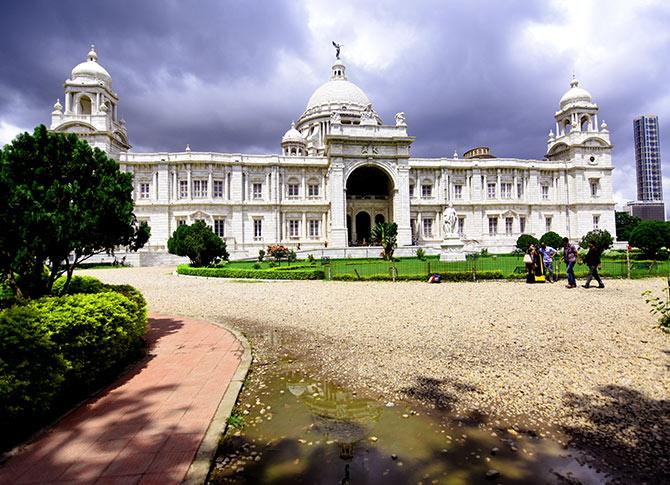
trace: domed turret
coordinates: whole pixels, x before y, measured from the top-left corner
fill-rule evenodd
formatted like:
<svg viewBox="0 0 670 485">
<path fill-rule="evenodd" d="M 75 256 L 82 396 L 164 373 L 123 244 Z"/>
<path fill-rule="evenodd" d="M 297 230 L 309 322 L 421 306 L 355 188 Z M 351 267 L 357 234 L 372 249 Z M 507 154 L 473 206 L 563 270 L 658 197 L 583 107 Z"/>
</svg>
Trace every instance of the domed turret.
<svg viewBox="0 0 670 485">
<path fill-rule="evenodd" d="M 283 154 L 291 156 L 304 156 L 306 153 L 306 140 L 302 135 L 295 127 L 295 123 L 292 121 L 291 128 L 283 135 L 281 143 Z"/>
<path fill-rule="evenodd" d="M 91 45 L 90 51 L 88 53 L 86 61 L 81 63 L 74 67 L 71 73 L 71 77 L 72 81 L 88 81 L 103 82 L 110 88 L 112 80 L 110 75 L 105 68 L 100 65 L 97 61 L 98 56 L 95 50 L 95 46 Z"/>
<path fill-rule="evenodd" d="M 565 108 L 569 105 L 575 103 L 587 103 L 592 104 L 592 99 L 591 94 L 586 90 L 580 87 L 577 79 L 573 78 L 570 84 L 570 89 L 564 94 L 560 100 L 559 104 L 561 109 Z"/>
</svg>

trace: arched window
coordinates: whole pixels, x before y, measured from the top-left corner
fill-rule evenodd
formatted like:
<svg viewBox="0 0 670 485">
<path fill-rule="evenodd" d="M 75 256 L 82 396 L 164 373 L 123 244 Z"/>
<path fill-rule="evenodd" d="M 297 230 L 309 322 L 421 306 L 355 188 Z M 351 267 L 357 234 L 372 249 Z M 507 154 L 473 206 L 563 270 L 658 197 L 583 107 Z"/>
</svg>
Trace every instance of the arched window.
<svg viewBox="0 0 670 485">
<path fill-rule="evenodd" d="M 570 133 L 571 127 L 571 123 L 569 119 L 565 119 L 563 123 L 564 134 L 566 134 Z"/>
<path fill-rule="evenodd" d="M 586 115 L 582 117 L 580 123 L 580 129 L 583 133 L 584 132 L 588 131 L 590 122 L 590 118 Z"/>
<path fill-rule="evenodd" d="M 79 98 L 79 114 L 88 115 L 92 114 L 91 113 L 91 101 L 89 97 L 84 95 Z"/>
</svg>

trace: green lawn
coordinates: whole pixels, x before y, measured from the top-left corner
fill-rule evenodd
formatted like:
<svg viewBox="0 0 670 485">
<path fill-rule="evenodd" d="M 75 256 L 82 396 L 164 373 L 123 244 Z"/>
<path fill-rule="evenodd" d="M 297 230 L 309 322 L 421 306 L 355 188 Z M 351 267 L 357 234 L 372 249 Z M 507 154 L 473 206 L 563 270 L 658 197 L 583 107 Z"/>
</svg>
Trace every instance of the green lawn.
<svg viewBox="0 0 670 485">
<path fill-rule="evenodd" d="M 371 275 L 390 274 L 391 264 L 395 266 L 398 275 L 413 275 L 437 273 L 466 272 L 482 272 L 500 270 L 505 277 L 524 277 L 524 266 L 522 256 L 510 255 L 491 255 L 460 262 L 440 262 L 438 256 L 431 256 L 422 261 L 417 258 L 401 258 L 393 263 L 376 258 L 354 259 L 331 259 L 325 267 L 318 258 L 311 265 L 306 259 L 290 263 L 282 261 L 279 267 L 309 267 L 326 269 L 329 265 L 330 276 L 347 275 L 364 278 Z M 654 263 L 637 261 L 631 261 L 631 277 L 665 276 L 670 274 L 670 261 L 666 261 Z M 601 268 L 601 274 L 606 277 L 627 277 L 626 261 L 604 259 Z M 271 264 L 268 260 L 261 263 L 254 261 L 234 261 L 227 263 L 226 267 L 252 270 L 256 264 L 260 264 L 260 269 L 269 269 Z M 576 266 L 575 273 L 577 277 L 585 277 L 588 272 L 586 265 Z M 556 263 L 560 275 L 565 273 L 565 263 Z"/>
</svg>

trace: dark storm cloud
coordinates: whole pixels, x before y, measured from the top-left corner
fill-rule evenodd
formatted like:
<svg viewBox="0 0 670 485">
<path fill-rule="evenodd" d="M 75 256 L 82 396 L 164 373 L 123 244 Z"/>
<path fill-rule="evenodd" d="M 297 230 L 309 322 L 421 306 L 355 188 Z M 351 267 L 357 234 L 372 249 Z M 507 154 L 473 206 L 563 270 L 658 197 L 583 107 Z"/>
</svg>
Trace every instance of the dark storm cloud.
<svg viewBox="0 0 670 485">
<path fill-rule="evenodd" d="M 600 118 L 608 121 L 615 147 L 615 190 L 632 197 L 632 118 L 646 111 L 659 113 L 663 140 L 670 140 L 670 103 L 667 92 L 670 69 L 665 61 L 670 42 L 664 32 L 670 23 L 670 9 L 661 2 L 638 8 L 624 2 L 532 2 L 517 0 L 495 1 L 346 2 L 330 3 L 282 1 L 144 1 L 86 2 L 68 1 L 24 1 L 5 4 L 0 21 L 0 121 L 27 128 L 48 120 L 55 98 L 62 97 L 62 83 L 75 65 L 84 59 L 90 43 L 95 43 L 102 63 L 112 75 L 132 143 L 140 150 L 181 151 L 187 142 L 196 150 L 277 153 L 281 135 L 301 113 L 311 92 L 328 78 L 332 52 L 322 49 L 334 38 L 344 43 L 343 56 L 348 65 L 349 78 L 365 90 L 386 122 L 392 122 L 395 111 L 405 111 L 411 133 L 417 137 L 413 150 L 416 156 L 448 156 L 478 145 L 489 145 L 497 156 L 542 158 L 560 96 L 568 89 L 573 69 L 600 107 Z M 383 50 L 406 45 L 388 66 L 368 65 L 355 55 L 366 50 L 374 42 Z M 529 25 L 552 26 L 548 40 L 526 35 Z M 575 11 L 588 20 L 569 30 Z"/>
</svg>

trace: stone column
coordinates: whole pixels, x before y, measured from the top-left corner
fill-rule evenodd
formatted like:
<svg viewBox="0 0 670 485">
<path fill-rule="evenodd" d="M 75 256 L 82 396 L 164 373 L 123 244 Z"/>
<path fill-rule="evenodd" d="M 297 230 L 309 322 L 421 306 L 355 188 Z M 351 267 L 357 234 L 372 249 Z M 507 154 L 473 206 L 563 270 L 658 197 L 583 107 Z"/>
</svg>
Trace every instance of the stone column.
<svg viewBox="0 0 670 485">
<path fill-rule="evenodd" d="M 345 199 L 343 195 L 345 193 L 343 175 L 343 164 L 340 160 L 332 162 L 329 177 L 330 181 L 331 215 L 331 245 L 334 247 L 347 247 L 347 236 L 345 212 Z"/>
<path fill-rule="evenodd" d="M 187 198 L 190 200 L 192 197 L 192 169 L 191 164 L 187 165 Z"/>
<path fill-rule="evenodd" d="M 208 188 L 207 186 L 208 194 L 208 200 L 211 201 L 213 200 L 213 168 L 211 164 L 209 165 L 208 182 Z"/>
<path fill-rule="evenodd" d="M 393 220 L 398 226 L 398 235 L 397 240 L 398 246 L 411 246 L 410 210 L 409 195 L 409 167 L 405 166 L 399 166 L 397 173 L 398 186 L 396 187 L 393 200 Z"/>
</svg>

